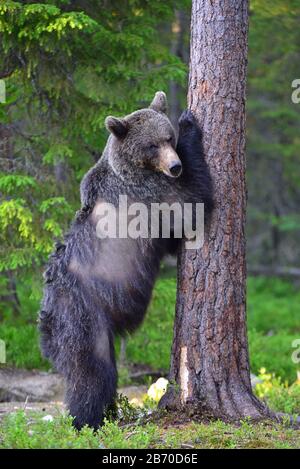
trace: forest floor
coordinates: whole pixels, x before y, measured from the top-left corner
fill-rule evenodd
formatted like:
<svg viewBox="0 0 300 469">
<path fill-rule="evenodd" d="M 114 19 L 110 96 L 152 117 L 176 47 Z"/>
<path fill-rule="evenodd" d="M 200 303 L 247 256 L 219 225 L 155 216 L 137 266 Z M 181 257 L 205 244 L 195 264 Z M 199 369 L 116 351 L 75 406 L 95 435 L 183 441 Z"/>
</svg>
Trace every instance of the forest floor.
<svg viewBox="0 0 300 469">
<path fill-rule="evenodd" d="M 159 449 L 240 449 L 244 448 L 277 449 L 287 449 L 300 448 L 300 429 L 292 428 L 287 420 L 281 424 L 269 421 L 258 423 L 252 423 L 246 419 L 235 424 L 227 423 L 217 420 L 212 420 L 197 418 L 192 419 L 185 415 L 178 413 L 168 413 L 164 411 L 158 411 L 156 403 L 147 397 L 147 387 L 144 385 L 119 388 L 118 411 L 118 418 L 113 421 L 106 421 L 104 426 L 96 433 L 87 427 L 78 432 L 72 426 L 72 419 L 68 414 L 62 401 L 40 402 L 14 402 L 0 403 L 0 448 L 20 449 L 24 448 L 41 449 L 61 448 L 126 449 L 152 448 Z M 272 383 L 273 394 L 268 403 L 273 406 L 282 399 L 289 400 L 298 406 L 298 401 L 300 385 L 295 385 L 296 395 L 287 388 L 288 395 L 283 396 L 283 390 Z M 264 381 L 263 378 L 261 383 L 255 386 L 260 390 L 270 386 L 270 380 Z"/>
<path fill-rule="evenodd" d="M 78 432 L 71 426 L 71 420 L 62 409 L 61 404 L 54 403 L 43 405 L 34 405 L 35 411 L 30 404 L 27 409 L 17 410 L 13 404 L 11 411 L 2 420 L 0 428 L 0 448 L 30 448 L 34 449 L 43 448 L 47 449 L 56 448 L 135 449 L 142 448 L 169 449 L 192 449 L 196 448 L 221 449 L 257 448 L 264 449 L 291 449 L 300 447 L 300 430 L 294 430 L 287 425 L 270 422 L 253 424 L 245 420 L 236 425 L 225 423 L 221 421 L 203 422 L 191 421 L 187 419 L 182 420 L 180 416 L 161 415 L 157 417 L 149 416 L 126 423 L 118 421 L 108 422 L 96 433 L 87 427 Z"/>
</svg>

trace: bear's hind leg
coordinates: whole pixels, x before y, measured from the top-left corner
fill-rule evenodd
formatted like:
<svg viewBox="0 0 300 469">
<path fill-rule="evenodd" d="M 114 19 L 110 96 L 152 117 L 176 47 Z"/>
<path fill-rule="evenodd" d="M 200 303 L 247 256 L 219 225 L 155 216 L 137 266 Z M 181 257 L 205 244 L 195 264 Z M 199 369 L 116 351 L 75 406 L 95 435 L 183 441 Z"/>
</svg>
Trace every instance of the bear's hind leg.
<svg viewBox="0 0 300 469">
<path fill-rule="evenodd" d="M 70 413 L 74 418 L 73 424 L 77 429 L 81 429 L 84 425 L 88 425 L 96 430 L 103 422 L 105 411 L 109 410 L 113 405 L 116 397 L 117 375 L 113 341 L 113 337 L 111 333 L 106 331 L 101 333 L 94 345 L 93 349 L 83 350 L 72 361 L 75 366 L 69 370 L 67 378 L 66 403 Z M 88 344 L 91 338 L 86 338 Z"/>
</svg>

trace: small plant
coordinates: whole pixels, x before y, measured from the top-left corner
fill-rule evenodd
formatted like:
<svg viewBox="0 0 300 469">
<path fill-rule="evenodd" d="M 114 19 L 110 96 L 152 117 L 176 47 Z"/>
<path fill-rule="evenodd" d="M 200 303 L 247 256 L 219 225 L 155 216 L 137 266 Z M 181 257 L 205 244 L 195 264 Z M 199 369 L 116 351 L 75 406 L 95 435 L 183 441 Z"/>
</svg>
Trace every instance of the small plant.
<svg viewBox="0 0 300 469">
<path fill-rule="evenodd" d="M 130 403 L 127 397 L 122 394 L 118 394 L 117 401 L 116 400 L 117 413 L 118 419 L 124 423 L 130 422 L 138 418 L 140 414 L 139 409 L 135 406 Z"/>
<path fill-rule="evenodd" d="M 298 379 L 293 385 L 289 386 L 287 381 L 283 382 L 281 378 L 276 376 L 274 373 L 268 373 L 265 368 L 261 368 L 258 376 L 261 382 L 256 385 L 255 392 L 258 397 L 265 400 L 273 410 L 291 414 L 300 414 L 300 385 Z"/>
</svg>

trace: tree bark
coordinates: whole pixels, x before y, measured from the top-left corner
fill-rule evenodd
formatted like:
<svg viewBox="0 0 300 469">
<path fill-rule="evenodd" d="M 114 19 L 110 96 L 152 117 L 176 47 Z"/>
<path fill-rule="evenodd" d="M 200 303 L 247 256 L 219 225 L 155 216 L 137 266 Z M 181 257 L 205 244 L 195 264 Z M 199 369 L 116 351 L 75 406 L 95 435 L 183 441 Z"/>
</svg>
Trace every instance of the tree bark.
<svg viewBox="0 0 300 469">
<path fill-rule="evenodd" d="M 203 131 L 204 150 L 214 183 L 215 208 L 210 223 L 206 230 L 204 246 L 198 251 L 182 249 L 178 262 L 178 284 L 176 314 L 170 376 L 171 383 L 176 381 L 176 386 L 171 386 L 161 402 L 162 407 L 184 409 L 214 417 L 232 420 L 248 417 L 257 420 L 271 415 L 269 411 L 252 393 L 250 377 L 246 322 L 246 290 L 245 233 L 246 190 L 245 181 L 245 93 L 247 54 L 248 0 L 223 0 L 219 2 L 208 0 L 193 0 L 191 26 L 190 72 L 189 80 L 188 105 L 196 117 Z"/>
</svg>

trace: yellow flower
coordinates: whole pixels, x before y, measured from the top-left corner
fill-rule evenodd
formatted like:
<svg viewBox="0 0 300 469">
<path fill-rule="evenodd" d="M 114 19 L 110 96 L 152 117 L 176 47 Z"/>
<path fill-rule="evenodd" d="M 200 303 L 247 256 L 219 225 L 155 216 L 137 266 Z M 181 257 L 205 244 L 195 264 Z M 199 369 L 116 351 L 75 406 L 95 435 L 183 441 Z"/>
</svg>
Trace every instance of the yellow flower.
<svg viewBox="0 0 300 469">
<path fill-rule="evenodd" d="M 167 389 L 168 381 L 167 379 L 163 378 L 159 378 L 156 382 L 151 385 L 147 393 L 148 397 L 152 399 L 157 402 L 158 402 L 165 393 Z"/>
</svg>

